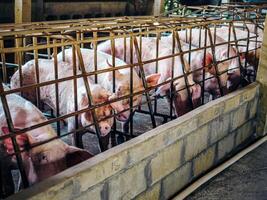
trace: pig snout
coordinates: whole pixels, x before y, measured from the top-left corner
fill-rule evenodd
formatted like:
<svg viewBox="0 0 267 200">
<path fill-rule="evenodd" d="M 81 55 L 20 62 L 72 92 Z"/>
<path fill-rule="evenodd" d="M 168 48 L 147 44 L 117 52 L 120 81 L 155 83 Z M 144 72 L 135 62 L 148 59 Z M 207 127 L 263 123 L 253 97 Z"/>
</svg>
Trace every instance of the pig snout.
<svg viewBox="0 0 267 200">
<path fill-rule="evenodd" d="M 113 108 L 116 113 L 121 113 L 116 116 L 117 121 L 118 120 L 124 122 L 128 120 L 130 115 L 130 111 L 123 111 L 129 108 L 129 104 L 128 106 L 123 105 L 123 101 L 117 101 L 112 103 L 111 102 L 111 107 Z M 110 99 L 108 100 L 112 100 L 117 98 L 118 97 L 114 94 L 108 98 Z"/>
<path fill-rule="evenodd" d="M 102 137 L 107 136 L 105 135 L 109 135 L 108 134 L 111 130 L 111 126 L 106 122 L 100 122 L 99 125 L 100 130 L 101 134 Z"/>
</svg>

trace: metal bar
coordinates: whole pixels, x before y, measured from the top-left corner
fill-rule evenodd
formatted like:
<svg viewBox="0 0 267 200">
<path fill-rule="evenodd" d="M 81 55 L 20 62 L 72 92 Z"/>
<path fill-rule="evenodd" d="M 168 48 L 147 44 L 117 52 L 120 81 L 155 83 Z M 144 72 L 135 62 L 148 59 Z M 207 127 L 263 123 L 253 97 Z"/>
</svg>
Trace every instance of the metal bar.
<svg viewBox="0 0 267 200">
<path fill-rule="evenodd" d="M 183 75 L 185 80 L 186 88 L 189 98 L 189 103 L 192 109 L 194 109 L 194 107 L 191 93 L 189 88 L 190 86 L 188 79 L 188 77 L 187 73 L 189 72 L 186 66 L 185 62 L 182 48 L 178 32 L 175 32 L 175 35 L 177 44 L 179 51 L 179 52 L 183 53 L 180 56 L 180 58 L 182 66 Z"/>
<path fill-rule="evenodd" d="M 6 65 L 6 61 L 5 54 L 3 53 L 1 53 L 1 58 L 2 64 L 1 62 L 2 66 L 2 74 L 3 78 L 2 76 L 2 81 L 5 83 L 7 83 L 7 74 Z M 3 49 L 4 47 L 4 40 L 1 36 L 0 38 L 0 49 Z"/>
<path fill-rule="evenodd" d="M 38 54 L 38 50 L 36 49 L 34 49 L 34 60 L 35 66 L 36 82 L 37 84 L 40 83 L 39 69 Z M 41 103 L 40 88 L 41 87 L 37 87 L 36 90 L 36 98 L 37 96 L 36 103 L 38 108 L 40 108 Z M 33 47 L 36 47 L 38 45 L 37 40 L 37 38 L 35 37 L 32 38 L 33 42 Z"/>
<path fill-rule="evenodd" d="M 138 47 L 138 43 L 136 38 L 137 37 L 133 36 L 133 41 L 135 49 L 136 55 L 138 60 L 139 68 L 141 76 L 142 81 L 145 88 L 146 90 L 148 87 L 145 77 L 145 73 L 143 67 L 142 58 Z M 156 126 L 156 122 L 154 116 L 152 105 L 150 99 L 149 93 L 147 92 L 145 92 L 146 99 L 147 101 L 148 107 L 150 114 L 151 119 L 153 128 L 157 127 Z"/>
<path fill-rule="evenodd" d="M 211 46 L 211 50 L 213 59 L 212 59 L 213 64 L 212 64 L 215 68 L 216 76 L 219 87 L 220 93 L 222 97 L 224 94 L 223 89 L 222 91 L 220 76 L 217 64 L 216 55 L 215 57 L 216 53 L 215 52 L 216 44 L 213 43 L 212 36 L 210 29 L 208 27 L 204 27 L 207 29 L 210 42 Z"/>
<path fill-rule="evenodd" d="M 58 67 L 57 52 L 57 48 L 55 48 L 57 47 L 53 48 L 53 52 L 54 66 L 54 78 L 56 81 L 59 77 L 58 72 Z M 60 116 L 59 99 L 59 87 L 58 83 L 55 83 L 55 97 L 56 103 L 55 101 L 56 105 L 56 117 Z M 59 137 L 61 132 L 60 125 L 60 121 L 58 121 L 57 124 L 57 133 Z M 55 45 L 57 41 L 54 38 L 53 42 Z"/>
<path fill-rule="evenodd" d="M 86 77 L 86 72 L 80 48 L 78 45 L 75 45 L 75 48 L 77 52 L 77 54 L 79 61 L 81 71 L 83 76 L 82 76 L 86 90 L 87 94 L 88 102 L 89 106 L 87 107 L 91 107 L 94 104 L 91 91 L 90 88 L 87 76 Z M 102 143 L 101 136 L 101 134 L 98 122 L 95 111 L 95 109 L 93 109 L 92 112 L 93 120 L 96 131 L 97 136 L 98 138 L 100 147 L 102 151 L 106 150 L 107 147 L 104 147 Z"/>
<path fill-rule="evenodd" d="M 113 76 L 111 77 L 113 77 L 112 81 L 113 87 L 112 86 L 113 92 L 114 94 L 116 91 L 116 71 L 114 70 L 116 63 L 115 56 L 116 58 L 116 51 L 115 40 L 113 39 L 114 35 L 113 31 L 112 33 L 111 31 L 110 36 L 112 38 L 110 42 L 111 42 L 111 47 L 112 63 L 112 72 Z M 116 136 L 115 134 L 117 130 L 116 117 L 113 118 L 115 119 L 113 119 L 115 123 L 113 125 L 113 131 L 111 133 L 111 138 L 112 146 L 115 146 L 117 144 L 116 141 Z"/>
<path fill-rule="evenodd" d="M 23 187 L 26 188 L 30 185 L 29 184 L 26 173 L 24 168 L 23 163 L 22 157 L 20 153 L 20 149 L 17 143 L 16 138 L 17 137 L 13 137 L 9 138 L 11 139 L 15 154 L 16 152 L 16 158 L 19 170 L 21 175 Z M 1 100 L 3 108 L 6 118 L 8 128 L 10 133 L 7 137 L 9 137 L 14 134 L 14 127 L 10 111 L 5 94 L 2 82 L 0 84 L 0 92 Z"/>
</svg>

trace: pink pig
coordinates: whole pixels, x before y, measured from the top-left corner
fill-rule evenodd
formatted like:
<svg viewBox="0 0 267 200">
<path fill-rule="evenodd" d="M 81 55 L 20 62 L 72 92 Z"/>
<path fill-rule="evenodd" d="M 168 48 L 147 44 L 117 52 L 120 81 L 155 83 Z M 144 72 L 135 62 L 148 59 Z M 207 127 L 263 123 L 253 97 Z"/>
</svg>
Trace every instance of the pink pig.
<svg viewBox="0 0 267 200">
<path fill-rule="evenodd" d="M 211 30 L 211 36 L 212 42 L 213 44 L 215 40 L 217 45 L 214 50 L 216 61 L 219 62 L 217 66 L 218 68 L 218 72 L 220 75 L 220 81 L 221 85 L 225 91 L 235 80 L 232 80 L 228 78 L 230 77 L 234 77 L 236 78 L 240 76 L 239 63 L 239 59 L 238 61 L 236 50 L 230 46 L 229 47 L 229 57 L 235 57 L 231 59 L 228 59 L 228 44 L 220 44 L 226 42 L 226 40 L 216 35 L 214 39 L 214 34 Z M 210 46 L 211 44 L 209 35 L 207 30 L 207 36 L 206 45 L 205 42 L 205 30 L 201 29 L 192 29 L 191 42 L 193 48 L 192 49 L 199 47 L 201 47 Z M 187 31 L 183 30 L 178 32 L 180 39 L 185 42 L 189 43 L 190 32 L 189 30 Z M 216 75 L 215 65 L 214 67 L 213 65 L 209 71 L 212 75 Z M 212 56 L 212 50 L 211 48 L 207 48 L 207 53 Z M 237 75 L 235 76 L 228 76 L 233 73 Z M 213 57 L 210 57 L 211 60 L 213 60 Z M 201 38 L 201 41 L 199 41 L 199 38 Z M 203 37 L 198 37 L 201 35 Z"/>
<path fill-rule="evenodd" d="M 47 143 L 34 147 L 27 151 L 25 146 L 31 147 L 39 143 L 56 137 L 57 136 L 51 125 L 47 125 L 39 128 L 28 131 L 16 136 L 16 139 L 19 146 L 20 150 L 25 150 L 21 153 L 23 164 L 25 168 L 26 175 L 30 184 L 31 185 L 41 181 L 70 167 L 93 156 L 86 151 L 72 146 L 70 146 L 59 139 L 55 139 Z M 43 115 L 32 103 L 15 94 L 11 94 L 6 96 L 12 120 L 15 130 L 27 128 L 48 121 Z M 9 134 L 9 130 L 7 127 L 7 123 L 2 104 L 0 102 L 0 113 L 1 121 L 0 119 L 1 134 Z M 12 155 L 14 151 L 10 138 L 2 140 L 2 146 L 5 156 Z M 12 180 L 8 180 L 11 178 L 9 169 L 7 167 L 3 177 L 1 177 L 4 182 L 3 186 L 7 188 L 14 188 Z M 4 189 L 6 196 L 11 195 L 14 191 L 8 191 Z M 14 155 L 10 161 L 10 162 L 15 164 L 17 162 Z M 10 165 L 9 163 L 5 163 L 6 166 Z"/>
</svg>

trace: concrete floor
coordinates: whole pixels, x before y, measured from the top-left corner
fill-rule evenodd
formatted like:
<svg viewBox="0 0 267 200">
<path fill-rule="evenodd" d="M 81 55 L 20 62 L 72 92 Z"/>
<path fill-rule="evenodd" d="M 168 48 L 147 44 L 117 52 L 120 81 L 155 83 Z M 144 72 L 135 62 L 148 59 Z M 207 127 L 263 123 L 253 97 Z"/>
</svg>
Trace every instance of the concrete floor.
<svg viewBox="0 0 267 200">
<path fill-rule="evenodd" d="M 266 200 L 267 198 L 267 142 L 248 154 L 237 162 L 221 173 L 200 188 L 187 198 L 187 200 L 213 200 L 222 199 L 226 200 L 230 199 L 239 200 Z"/>
</svg>

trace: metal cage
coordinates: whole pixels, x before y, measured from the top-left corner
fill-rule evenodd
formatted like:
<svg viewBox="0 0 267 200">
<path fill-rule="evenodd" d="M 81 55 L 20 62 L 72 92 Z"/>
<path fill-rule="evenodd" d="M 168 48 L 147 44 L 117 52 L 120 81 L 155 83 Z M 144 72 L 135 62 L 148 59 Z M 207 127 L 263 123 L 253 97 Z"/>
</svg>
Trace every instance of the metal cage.
<svg viewBox="0 0 267 200">
<path fill-rule="evenodd" d="M 258 30 L 262 30 L 263 23 L 261 18 L 253 18 L 248 14 L 243 13 L 241 18 L 223 19 L 224 7 L 218 10 L 216 6 L 216 12 L 214 16 L 210 17 L 205 16 L 197 18 L 187 16 L 181 17 L 170 15 L 170 17 L 128 17 L 70 20 L 64 21 L 32 23 L 13 25 L 0 25 L 0 46 L 2 83 L 9 84 L 10 78 L 16 70 L 19 75 L 19 87 L 5 90 L 1 83 L 0 94 L 4 114 L 10 134 L 2 134 L 0 138 L 1 142 L 10 137 L 14 148 L 14 153 L 7 156 L 16 156 L 16 162 L 20 171 L 24 188 L 29 185 L 21 154 L 39 146 L 69 135 L 74 135 L 75 145 L 82 148 L 85 139 L 81 137 L 86 132 L 91 132 L 97 135 L 102 152 L 108 148 L 110 142 L 112 147 L 139 134 L 177 117 L 178 105 L 173 106 L 178 94 L 185 94 L 189 97 L 187 104 L 188 108 L 187 112 L 209 101 L 211 95 L 213 99 L 226 94 L 255 80 L 257 67 L 258 53 L 262 39 Z M 13 121 L 7 96 L 14 94 L 24 95 L 26 91 L 31 91 L 34 103 L 44 114 L 49 120 L 21 129 L 16 129 Z M 26 148 L 20 149 L 16 137 L 24 133 L 52 123 L 58 135 L 47 140 L 43 140 Z M 111 73 L 110 86 L 110 93 L 116 94 L 116 98 L 110 99 L 100 103 L 94 101 L 94 93 L 92 93 L 92 84 L 99 83 L 101 74 Z M 59 90 L 63 82 L 73 86 L 74 110 L 65 114 L 61 114 L 60 106 L 61 100 Z M 165 66 L 159 66 L 167 60 L 170 61 L 170 76 L 158 84 L 149 85 L 146 78 L 148 67 L 154 67 L 155 73 L 159 73 L 159 69 Z M 126 102 L 127 108 L 118 112 L 111 111 L 110 115 L 99 118 L 97 109 L 110 105 L 116 102 Z M 98 59 L 99 45 L 104 42 L 109 43 L 111 59 L 106 62 L 108 68 L 99 66 Z M 71 51 L 71 73 L 67 76 L 61 76 L 58 53 L 62 52 L 61 56 L 63 63 L 66 58 L 65 49 Z M 117 85 L 116 71 L 126 70 L 128 78 L 127 92 L 120 94 Z M 54 71 L 53 76 L 43 80 L 40 72 L 41 64 L 40 57 L 51 61 L 51 67 Z M 229 76 L 231 70 L 239 72 L 239 80 L 235 87 L 224 90 L 226 86 L 222 81 L 223 76 Z M 23 66 L 31 59 L 36 72 L 31 75 L 35 81 L 26 85 L 23 75 Z M 77 82 L 81 80 L 89 103 L 85 108 L 79 109 L 77 95 L 79 91 Z M 114 119 L 113 128 L 107 136 L 102 137 L 99 122 L 110 118 Z M 53 88 L 55 98 L 52 106 L 45 103 L 42 97 L 43 88 L 49 86 Z M 71 117 L 75 117 L 75 130 L 69 132 L 62 128 L 60 122 Z M 85 126 L 78 125 L 79 115 L 89 111 L 92 115 L 92 123 Z M 192 70 L 192 64 L 195 52 L 202 52 L 205 63 L 199 63 L 202 67 Z M 211 94 L 205 88 L 209 79 L 218 83 L 218 95 Z M 148 50 L 153 56 L 149 59 L 144 59 L 145 43 L 147 39 L 152 39 L 152 48 Z M 122 40 L 121 57 L 125 64 L 117 65 L 117 44 L 118 40 Z M 238 61 L 236 68 L 220 69 L 221 63 L 227 62 L 234 59 Z M 123 128 L 119 128 L 120 122 L 115 118 L 126 111 L 130 112 L 129 117 L 123 124 Z M 221 60 L 217 59 L 216 50 L 222 46 L 227 46 L 226 56 Z M 216 41 L 217 31 L 222 28 L 227 31 L 228 38 L 223 38 L 223 42 Z M 192 91 L 195 86 L 201 88 L 200 100 L 196 103 L 192 96 Z M 90 49 L 92 60 L 85 60 L 82 49 Z M 158 89 L 167 85 L 169 89 L 163 96 L 157 93 Z M 135 91 L 135 73 L 137 74 L 141 89 Z M 198 29 L 198 44 L 194 44 L 192 34 Z M 198 72 L 202 75 L 200 80 L 192 80 L 192 76 Z M 175 72 L 177 65 L 178 58 L 181 73 L 176 76 Z M 246 33 L 246 37 L 240 37 L 236 31 L 242 31 Z M 212 76 L 206 77 L 206 71 L 213 70 Z M 135 105 L 135 98 L 142 96 L 142 100 Z M 235 56 L 230 55 L 230 48 L 235 48 Z M 205 62 L 209 54 L 213 62 L 207 63 Z M 162 45 L 166 50 L 168 46 L 168 54 L 162 53 Z M 162 102 L 162 97 L 168 98 L 168 103 Z M 87 68 L 86 62 L 90 62 L 91 70 Z M 256 10 L 262 10 L 261 6 L 252 8 Z M 141 118 L 137 124 L 136 115 Z M 86 129 L 95 126 L 94 131 Z M 183 87 L 176 87 L 182 82 Z M 206 6 L 202 13 L 207 11 Z M 221 18 L 214 19 L 215 15 Z M 249 26 L 255 27 L 253 31 Z M 239 51 L 242 46 L 243 52 Z M 183 32 L 185 38 L 181 37 Z M 233 7 L 229 5 L 227 9 Z"/>
</svg>

